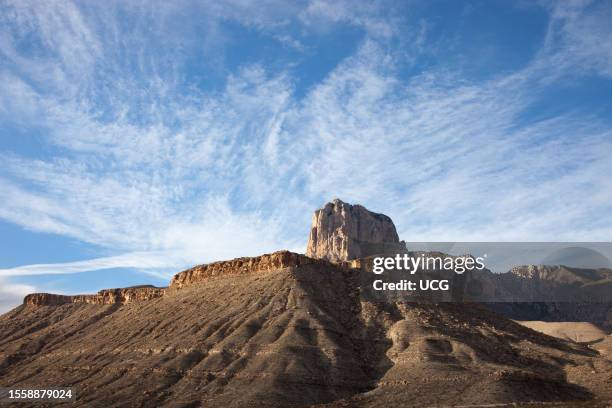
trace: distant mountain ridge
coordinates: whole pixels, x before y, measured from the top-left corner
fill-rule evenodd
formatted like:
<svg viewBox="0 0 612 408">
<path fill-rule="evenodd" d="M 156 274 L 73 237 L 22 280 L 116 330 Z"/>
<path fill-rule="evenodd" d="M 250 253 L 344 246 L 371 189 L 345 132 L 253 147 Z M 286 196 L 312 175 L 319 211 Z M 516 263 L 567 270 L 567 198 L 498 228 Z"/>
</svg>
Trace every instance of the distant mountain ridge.
<svg viewBox="0 0 612 408">
<path fill-rule="evenodd" d="M 560 283 L 572 284 L 576 283 L 581 284 L 588 284 L 612 279 L 612 270 L 607 268 L 582 268 L 570 267 L 563 265 L 524 265 L 513 267 L 510 272 L 513 274 L 522 278 L 535 279 L 553 281 Z"/>
</svg>

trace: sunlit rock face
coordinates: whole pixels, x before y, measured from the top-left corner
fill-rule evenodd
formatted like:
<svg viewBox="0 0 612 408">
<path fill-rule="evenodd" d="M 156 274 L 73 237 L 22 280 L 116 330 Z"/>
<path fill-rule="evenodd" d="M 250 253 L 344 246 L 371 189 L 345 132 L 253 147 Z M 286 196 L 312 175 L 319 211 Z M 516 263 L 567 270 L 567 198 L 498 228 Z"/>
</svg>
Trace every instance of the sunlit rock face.
<svg viewBox="0 0 612 408">
<path fill-rule="evenodd" d="M 306 252 L 307 256 L 314 258 L 325 259 L 332 262 L 341 262 L 381 254 L 387 254 L 402 253 L 406 251 L 405 243 L 400 241 L 395 227 L 392 220 L 388 216 L 372 212 L 359 205 L 351 205 L 336 199 L 314 212 L 311 229 Z"/>
<path fill-rule="evenodd" d="M 125 288 L 105 289 L 100 291 L 96 294 L 88 295 L 65 295 L 45 293 L 35 293 L 27 295 L 24 299 L 24 305 L 41 306 L 55 306 L 73 303 L 83 303 L 105 305 L 115 304 L 120 303 L 124 304 L 149 300 L 163 296 L 166 292 L 166 288 L 160 288 L 147 285 Z"/>
<path fill-rule="evenodd" d="M 263 274 L 283 269 L 326 262 L 310 258 L 303 255 L 284 250 L 269 254 L 265 254 L 257 257 L 245 257 L 196 266 L 187 270 L 178 273 L 171 279 L 170 288 L 175 289 L 179 289 L 205 280 L 211 278 L 222 276 L 253 274 Z"/>
</svg>

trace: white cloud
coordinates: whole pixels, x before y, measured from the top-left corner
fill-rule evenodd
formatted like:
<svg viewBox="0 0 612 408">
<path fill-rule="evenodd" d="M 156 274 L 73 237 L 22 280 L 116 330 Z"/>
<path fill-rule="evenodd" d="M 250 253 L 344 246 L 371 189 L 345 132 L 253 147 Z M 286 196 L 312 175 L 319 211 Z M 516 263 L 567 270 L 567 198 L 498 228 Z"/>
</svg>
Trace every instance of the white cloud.
<svg viewBox="0 0 612 408">
<path fill-rule="evenodd" d="M 181 261 L 176 258 L 176 254 L 171 254 L 147 252 L 142 252 L 138 253 L 132 253 L 109 257 L 98 258 L 81 261 L 63 263 L 43 264 L 34 264 L 4 269 L 0 269 L 0 277 L 40 275 L 69 274 L 116 268 L 135 268 L 147 271 L 152 271 L 158 269 L 181 265 Z M 170 275 L 166 274 L 160 276 L 167 277 Z"/>
<path fill-rule="evenodd" d="M 592 74 L 612 77 L 612 27 L 610 23 L 612 16 L 612 10 L 606 2 L 588 1 L 566 1 L 554 2 L 549 5 L 550 21 L 545 44 L 540 53 L 547 55 L 549 67 L 554 68 L 561 74 Z"/>
<path fill-rule="evenodd" d="M 398 23 L 396 15 L 393 11 L 398 7 L 390 2 L 381 1 L 367 2 L 356 2 L 341 0 L 332 1 L 326 0 L 314 0 L 309 2 L 307 7 L 299 14 L 301 20 L 310 27 L 317 27 L 326 26 L 325 21 L 345 23 L 361 27 L 365 30 L 368 36 L 383 39 L 388 39 L 395 35 L 397 30 L 396 25 Z"/>
<path fill-rule="evenodd" d="M 30 285 L 18 284 L 8 282 L 6 279 L 0 278 L 0 313 L 5 313 L 19 304 L 22 303 L 23 299 L 27 294 L 36 292 L 36 288 Z"/>
</svg>

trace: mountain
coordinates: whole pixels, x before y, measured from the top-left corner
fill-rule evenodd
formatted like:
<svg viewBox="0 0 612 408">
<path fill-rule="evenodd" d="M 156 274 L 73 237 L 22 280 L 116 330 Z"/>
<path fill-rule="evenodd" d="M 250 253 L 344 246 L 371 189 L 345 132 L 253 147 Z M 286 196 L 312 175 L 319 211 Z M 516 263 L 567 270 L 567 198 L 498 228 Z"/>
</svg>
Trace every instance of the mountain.
<svg viewBox="0 0 612 408">
<path fill-rule="evenodd" d="M 388 216 L 372 212 L 359 205 L 351 205 L 336 199 L 315 211 L 312 220 L 312 225 L 308 241 L 306 255 L 315 258 L 325 259 L 334 262 L 339 262 L 368 257 L 372 255 L 404 253 L 407 251 L 404 241 L 400 242 L 394 223 Z"/>
<path fill-rule="evenodd" d="M 521 278 L 532 279 L 536 279 L 541 281 L 545 281 L 568 284 L 575 284 L 584 285 L 597 283 L 605 281 L 612 281 L 612 270 L 605 268 L 582 268 L 570 267 L 563 265 L 525 265 L 512 268 L 511 273 Z"/>
<path fill-rule="evenodd" d="M 401 300 L 376 300 L 363 296 L 361 285 L 365 274 L 372 275 L 357 262 L 335 262 L 285 251 L 201 265 L 176 274 L 167 288 L 141 287 L 105 290 L 93 295 L 64 296 L 47 294 L 29 294 L 22 305 L 0 317 L 0 384 L 5 387 L 75 387 L 78 407 L 246 407 L 327 406 L 331 407 L 448 406 L 540 402 L 555 402 L 555 406 L 605 406 L 612 401 L 612 356 L 609 351 L 609 337 L 593 345 L 551 337 L 528 328 L 476 303 L 420 303 Z M 362 215 L 350 217 L 361 222 Z"/>
<path fill-rule="evenodd" d="M 486 299 L 487 306 L 491 309 L 515 320 L 524 320 L 556 322 L 587 322 L 595 324 L 602 329 L 612 332 L 612 270 L 605 268 L 578 268 L 561 265 L 526 265 L 516 267 L 507 273 L 497 275 L 495 286 L 506 294 L 505 298 L 500 296 L 496 299 Z"/>
</svg>

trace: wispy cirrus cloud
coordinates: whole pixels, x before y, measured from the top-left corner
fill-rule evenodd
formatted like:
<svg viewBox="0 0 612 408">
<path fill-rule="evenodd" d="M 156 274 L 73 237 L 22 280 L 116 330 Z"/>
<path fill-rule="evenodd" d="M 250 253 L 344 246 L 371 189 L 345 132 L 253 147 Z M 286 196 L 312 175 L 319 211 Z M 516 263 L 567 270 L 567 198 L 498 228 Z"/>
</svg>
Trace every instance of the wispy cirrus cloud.
<svg viewBox="0 0 612 408">
<path fill-rule="evenodd" d="M 174 262 L 178 265 L 182 262 L 175 260 L 176 254 L 167 254 L 148 252 L 142 252 L 140 253 L 130 253 L 117 256 L 98 258 L 82 261 L 61 263 L 45 264 L 33 264 L 14 268 L 0 269 L 0 277 L 39 275 L 70 274 L 116 268 L 134 268 L 151 272 L 160 269 L 164 269 L 168 267 L 169 263 Z M 158 275 L 166 278 L 168 277 L 160 272 Z"/>
<path fill-rule="evenodd" d="M 551 17 L 542 53 L 551 59 L 545 61 L 550 68 L 554 67 L 562 73 L 566 74 L 595 74 L 612 77 L 612 47 L 610 43 L 612 32 L 609 22 L 612 17 L 612 10 L 605 2 L 589 1 L 552 2 L 548 6 Z"/>
</svg>

